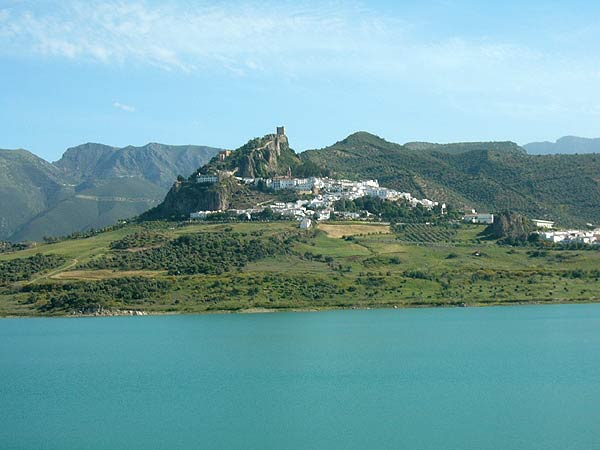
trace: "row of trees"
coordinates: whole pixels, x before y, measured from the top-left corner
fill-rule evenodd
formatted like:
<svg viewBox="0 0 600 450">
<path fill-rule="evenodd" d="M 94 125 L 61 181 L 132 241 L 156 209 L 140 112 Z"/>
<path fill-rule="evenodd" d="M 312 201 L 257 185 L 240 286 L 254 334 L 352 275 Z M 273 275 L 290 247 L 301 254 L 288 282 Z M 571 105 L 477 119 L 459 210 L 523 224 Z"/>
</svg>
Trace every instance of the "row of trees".
<svg viewBox="0 0 600 450">
<path fill-rule="evenodd" d="M 152 299 L 160 298 L 175 284 L 172 280 L 135 277 L 88 282 L 34 284 L 23 287 L 23 292 L 29 292 L 29 303 L 35 304 L 43 312 L 78 312 L 90 309 L 99 309 L 113 306 L 134 305 Z"/>
<path fill-rule="evenodd" d="M 133 249 L 138 248 L 155 246 L 163 244 L 168 241 L 167 237 L 159 233 L 144 230 L 131 234 L 130 234 L 121 239 L 111 243 L 111 249 L 118 250 Z"/>
<path fill-rule="evenodd" d="M 37 254 L 31 257 L 15 259 L 8 261 L 0 261 L 0 285 L 20 281 L 29 280 L 35 274 L 58 267 L 65 263 L 66 259 L 58 255 L 49 255 Z"/>
<path fill-rule="evenodd" d="M 419 204 L 414 207 L 406 201 L 391 201 L 382 199 L 377 197 L 366 196 L 351 200 L 342 199 L 335 203 L 334 207 L 336 211 L 355 212 L 366 211 L 388 221 L 395 222 L 410 222 L 414 223 L 439 221 L 443 219 L 445 220 L 449 217 L 455 217 L 454 213 L 446 216 L 442 215 L 441 206 L 437 206 L 431 209 L 428 209 Z"/>
<path fill-rule="evenodd" d="M 171 275 L 194 274 L 219 274 L 242 268 L 249 262 L 275 255 L 288 252 L 292 244 L 298 237 L 298 233 L 283 233 L 277 236 L 261 237 L 252 236 L 245 233 L 223 232 L 209 232 L 182 236 L 158 248 L 154 248 L 133 252 L 116 252 L 93 260 L 81 267 L 95 269 L 146 270 L 166 270 Z"/>
<path fill-rule="evenodd" d="M 5 253 L 23 250 L 28 248 L 29 244 L 21 242 L 17 243 L 15 243 L 4 241 L 0 241 L 0 253 Z"/>
</svg>

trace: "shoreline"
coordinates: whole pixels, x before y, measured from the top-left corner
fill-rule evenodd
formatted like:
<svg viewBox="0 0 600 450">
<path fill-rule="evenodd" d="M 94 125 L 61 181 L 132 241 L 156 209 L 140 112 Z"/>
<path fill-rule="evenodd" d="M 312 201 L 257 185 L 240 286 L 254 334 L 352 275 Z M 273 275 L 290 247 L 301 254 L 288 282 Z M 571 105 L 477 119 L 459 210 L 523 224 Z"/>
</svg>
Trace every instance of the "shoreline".
<svg viewBox="0 0 600 450">
<path fill-rule="evenodd" d="M 93 318 L 138 317 L 167 316 L 219 315 L 234 314 L 261 314 L 321 312 L 357 310 L 357 311 L 380 310 L 425 309 L 459 309 L 497 307 L 555 305 L 575 305 L 600 304 L 600 298 L 578 301 L 542 301 L 481 303 L 457 305 L 445 304 L 404 305 L 368 306 L 336 307 L 296 308 L 263 308 L 257 307 L 235 310 L 218 310 L 189 312 L 181 311 L 154 311 L 132 310 L 115 311 L 105 314 L 83 314 L 77 313 L 73 314 L 37 315 L 0 315 L 0 319 L 36 319 L 40 318 L 51 319 L 59 319 L 70 318 L 74 319 Z"/>
</svg>

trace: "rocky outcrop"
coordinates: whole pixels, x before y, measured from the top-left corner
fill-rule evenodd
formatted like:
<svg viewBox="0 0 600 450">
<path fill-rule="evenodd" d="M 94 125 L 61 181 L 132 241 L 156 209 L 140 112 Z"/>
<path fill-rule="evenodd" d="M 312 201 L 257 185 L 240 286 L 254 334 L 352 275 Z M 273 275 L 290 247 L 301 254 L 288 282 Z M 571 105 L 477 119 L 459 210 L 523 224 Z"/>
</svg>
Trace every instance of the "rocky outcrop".
<svg viewBox="0 0 600 450">
<path fill-rule="evenodd" d="M 488 227 L 487 231 L 490 236 L 497 239 L 501 239 L 509 243 L 520 241 L 525 241 L 534 229 L 532 222 L 524 216 L 511 212 L 502 212 L 494 217 L 494 223 Z"/>
<path fill-rule="evenodd" d="M 145 311 L 137 310 L 124 310 L 109 308 L 104 307 L 100 305 L 96 305 L 94 306 L 90 306 L 73 313 L 73 315 L 78 316 L 91 316 L 100 317 L 123 316 L 145 316 L 149 314 Z"/>
<path fill-rule="evenodd" d="M 200 211 L 215 211 L 229 209 L 229 192 L 228 183 L 221 183 L 214 185 L 199 184 L 194 182 L 186 181 L 175 183 L 161 204 L 145 213 L 141 216 L 141 220 L 169 219 L 175 219 L 175 220 L 188 218 L 191 212 Z"/>
<path fill-rule="evenodd" d="M 195 175 L 200 174 L 208 174 L 222 172 L 234 173 L 238 176 L 246 178 L 265 178 L 283 175 L 287 173 L 289 168 L 294 169 L 302 165 L 302 161 L 289 146 L 289 141 L 282 126 L 275 134 L 268 134 L 260 138 L 252 139 L 242 146 L 225 156 L 219 155 L 215 157 L 206 165 L 198 169 Z"/>
<path fill-rule="evenodd" d="M 142 215 L 141 220 L 170 219 L 179 219 L 188 218 L 190 213 L 198 211 L 212 211 L 247 208 L 265 201 L 266 194 L 237 181 L 234 177 L 251 178 L 269 178 L 285 175 L 291 170 L 294 174 L 297 168 L 299 173 L 303 167 L 303 162 L 290 147 L 284 127 L 277 127 L 277 133 L 253 139 L 234 151 L 217 155 L 207 164 L 200 168 L 186 180 L 182 178 L 172 187 L 162 204 Z M 218 176 L 219 180 L 216 184 L 197 183 L 198 175 Z M 303 176 L 313 176 L 305 170 Z"/>
</svg>

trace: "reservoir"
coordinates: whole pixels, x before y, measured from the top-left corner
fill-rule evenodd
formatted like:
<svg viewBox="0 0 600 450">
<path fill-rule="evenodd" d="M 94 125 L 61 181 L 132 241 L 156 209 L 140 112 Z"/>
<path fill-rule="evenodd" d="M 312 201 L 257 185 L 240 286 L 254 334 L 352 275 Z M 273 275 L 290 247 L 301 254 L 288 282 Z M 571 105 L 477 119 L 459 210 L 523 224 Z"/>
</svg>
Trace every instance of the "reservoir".
<svg viewBox="0 0 600 450">
<path fill-rule="evenodd" d="M 232 449 L 278 449 L 553 450 L 589 450 L 600 446 L 600 304 L 476 308 L 338 311 L 329 312 L 145 317 L 0 319 L 0 449 Z"/>
</svg>

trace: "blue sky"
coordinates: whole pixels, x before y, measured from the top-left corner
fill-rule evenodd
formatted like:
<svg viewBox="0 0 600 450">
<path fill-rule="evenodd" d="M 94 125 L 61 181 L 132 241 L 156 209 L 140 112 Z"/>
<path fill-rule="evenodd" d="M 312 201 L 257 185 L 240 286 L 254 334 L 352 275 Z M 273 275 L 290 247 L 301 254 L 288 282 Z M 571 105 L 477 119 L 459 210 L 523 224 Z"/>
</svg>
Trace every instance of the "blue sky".
<svg viewBox="0 0 600 450">
<path fill-rule="evenodd" d="M 66 148 L 90 141 L 119 146 L 159 142 L 175 144 L 193 143 L 233 148 L 284 123 L 296 151 L 324 147 L 359 129 L 369 131 L 396 142 L 419 140 L 442 142 L 481 140 L 512 140 L 522 144 L 538 140 L 553 140 L 565 134 L 600 137 L 600 6 L 598 2 L 484 1 L 228 1 L 0 0 L 0 148 L 26 148 L 49 160 L 57 159 Z"/>
</svg>

